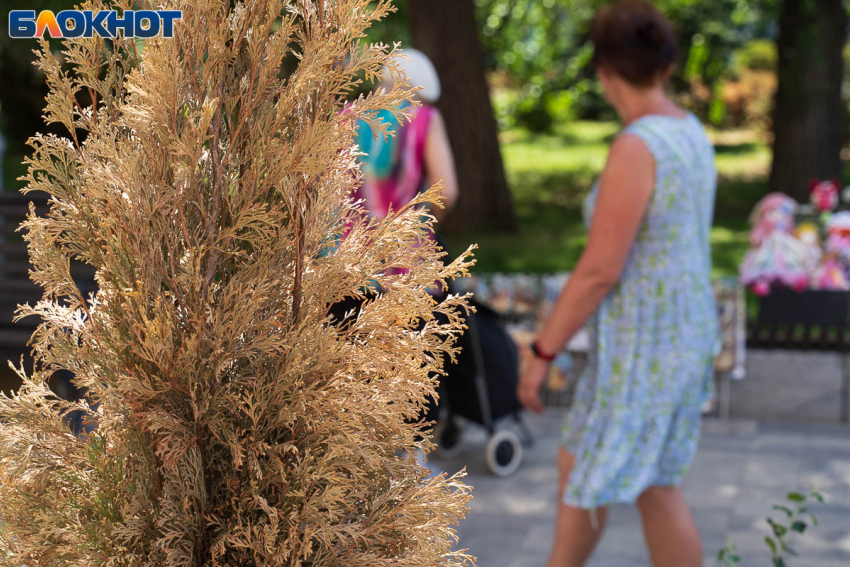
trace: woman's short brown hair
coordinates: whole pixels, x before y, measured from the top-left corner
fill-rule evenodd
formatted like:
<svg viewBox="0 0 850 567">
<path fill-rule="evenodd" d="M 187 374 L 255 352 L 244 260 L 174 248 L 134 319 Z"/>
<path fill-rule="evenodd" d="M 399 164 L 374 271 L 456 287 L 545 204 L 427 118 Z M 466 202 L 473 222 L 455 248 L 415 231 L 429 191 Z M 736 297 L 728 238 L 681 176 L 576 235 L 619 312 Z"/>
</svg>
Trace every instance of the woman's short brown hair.
<svg viewBox="0 0 850 567">
<path fill-rule="evenodd" d="M 593 64 L 596 68 L 601 65 L 608 67 L 633 85 L 650 86 L 669 70 L 676 57 L 676 36 L 672 25 L 660 11 L 648 2 L 641 0 L 621 0 L 598 11 L 590 27 L 590 39 L 594 46 Z"/>
</svg>

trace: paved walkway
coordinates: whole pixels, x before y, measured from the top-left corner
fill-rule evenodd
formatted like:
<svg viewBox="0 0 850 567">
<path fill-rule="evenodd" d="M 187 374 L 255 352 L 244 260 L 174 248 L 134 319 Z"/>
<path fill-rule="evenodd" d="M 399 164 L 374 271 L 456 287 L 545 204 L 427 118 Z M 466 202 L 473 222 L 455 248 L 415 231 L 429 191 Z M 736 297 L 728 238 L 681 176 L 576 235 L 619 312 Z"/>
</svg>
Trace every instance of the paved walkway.
<svg viewBox="0 0 850 567">
<path fill-rule="evenodd" d="M 769 567 L 771 563 L 764 543 L 765 517 L 771 513 L 771 504 L 783 501 L 787 491 L 808 489 L 813 482 L 827 496 L 827 503 L 817 508 L 821 524 L 800 538 L 795 546 L 802 556 L 792 565 L 799 567 L 850 567 L 850 427 L 765 425 L 742 421 L 706 421 L 700 452 L 685 485 L 687 498 L 692 507 L 701 532 L 706 553 L 705 567 L 714 567 L 717 550 L 734 540 L 743 558 L 742 567 Z M 522 467 L 511 477 L 502 480 L 487 473 L 483 450 L 486 437 L 478 428 L 467 429 L 463 454 L 449 461 L 432 458 L 428 465 L 452 472 L 466 465 L 474 492 L 470 516 L 460 527 L 461 545 L 478 558 L 478 567 L 544 567 L 550 546 L 555 505 L 557 472 L 555 465 L 559 427 L 564 412 L 551 409 L 546 415 L 529 419 L 537 443 L 526 451 Z M 588 567 L 649 567 L 636 511 L 627 505 L 611 510 L 608 529 Z"/>
</svg>

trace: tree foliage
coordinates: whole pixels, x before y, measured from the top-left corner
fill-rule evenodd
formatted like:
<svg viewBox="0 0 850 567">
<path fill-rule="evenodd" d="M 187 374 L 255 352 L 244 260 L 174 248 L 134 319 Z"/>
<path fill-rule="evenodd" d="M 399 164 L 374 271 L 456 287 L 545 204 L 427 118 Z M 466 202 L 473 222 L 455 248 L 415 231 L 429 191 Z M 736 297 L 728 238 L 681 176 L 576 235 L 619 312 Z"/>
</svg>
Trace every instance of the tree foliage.
<svg viewBox="0 0 850 567">
<path fill-rule="evenodd" d="M 477 0 L 478 18 L 482 28 L 481 34 L 490 69 L 506 76 L 512 89 L 507 92 L 507 99 L 497 100 L 502 127 L 515 123 L 536 131 L 547 130 L 555 118 L 569 119 L 578 115 L 593 114 L 603 107 L 598 86 L 586 68 L 593 50 L 586 40 L 587 25 L 597 8 L 603 3 L 599 0 Z"/>
<path fill-rule="evenodd" d="M 516 94 L 501 101 L 501 122 L 507 126 L 517 123 L 533 130 L 546 130 L 554 119 L 569 119 L 579 116 L 596 118 L 607 111 L 596 83 L 587 67 L 593 50 L 587 40 L 587 27 L 596 10 L 608 2 L 600 0 L 477 0 L 483 38 L 491 69 L 507 77 Z M 752 38 L 770 33 L 775 16 L 776 0 L 716 0 L 709 2 L 694 0 L 660 0 L 654 3 L 666 13 L 679 32 L 681 60 L 674 82 L 677 91 L 685 92 L 695 80 L 706 86 L 711 94 L 706 100 L 693 103 L 693 109 L 706 118 L 722 119 L 722 101 L 716 96 L 728 70 L 732 53 Z"/>
<path fill-rule="evenodd" d="M 35 282 L 44 287 L 44 300 L 19 312 L 44 318 L 33 339 L 36 368 L 14 395 L 0 397 L 0 565 L 29 566 L 408 566 L 461 565 L 469 558 L 451 550 L 456 540 L 452 525 L 464 515 L 469 491 L 456 476 L 429 479 L 424 468 L 395 454 L 429 446 L 415 420 L 461 329 L 465 298 L 453 297 L 436 306 L 427 289 L 467 272 L 468 254 L 444 267 L 439 249 L 424 234 L 434 219 L 421 216 L 420 202 L 439 199 L 437 188 L 382 221 L 369 220 L 349 195 L 360 176 L 352 146 L 354 120 L 362 116 L 381 132 L 375 111 L 398 108 L 413 92 L 404 84 L 343 104 L 360 75 L 373 80 L 385 63 L 398 75 L 389 47 L 359 43 L 367 28 L 392 10 L 388 1 L 348 0 L 162 0 L 143 4 L 184 10 L 174 39 L 149 39 L 141 53 L 133 41 L 80 38 L 64 42 L 65 71 L 43 41 L 37 61 L 50 86 L 45 121 L 65 126 L 68 136 L 38 135 L 32 138 L 26 191 L 47 191 L 53 204 L 47 217 L 31 216 L 25 224 Z M 374 284 L 385 290 L 344 324 L 331 324 L 328 307 Z M 57 370 L 70 370 L 89 398 L 76 404 L 55 398 L 45 382 Z M 67 270 L 71 258 L 96 266 L 99 292 L 83 298 Z M 87 412 L 90 433 L 74 437 L 62 417 L 72 410 Z M 281 77 L 282 64 L 295 60 L 293 74 Z M 84 90 L 94 103 L 84 108 L 77 101 Z M 88 0 L 84 8 L 102 9 L 102 0 Z M 132 0 L 117 0 L 108 5 L 126 9 Z"/>
</svg>

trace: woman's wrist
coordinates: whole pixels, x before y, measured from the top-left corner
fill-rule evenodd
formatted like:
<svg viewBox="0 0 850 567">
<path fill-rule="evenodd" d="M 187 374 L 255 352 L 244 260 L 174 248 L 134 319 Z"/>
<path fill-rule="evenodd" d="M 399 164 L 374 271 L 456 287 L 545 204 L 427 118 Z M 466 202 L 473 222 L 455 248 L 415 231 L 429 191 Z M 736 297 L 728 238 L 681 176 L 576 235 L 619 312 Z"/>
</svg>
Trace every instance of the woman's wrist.
<svg viewBox="0 0 850 567">
<path fill-rule="evenodd" d="M 557 353 L 552 353 L 544 349 L 540 344 L 540 340 L 535 340 L 531 346 L 532 351 L 535 357 L 544 361 L 551 363 L 557 358 Z"/>
</svg>

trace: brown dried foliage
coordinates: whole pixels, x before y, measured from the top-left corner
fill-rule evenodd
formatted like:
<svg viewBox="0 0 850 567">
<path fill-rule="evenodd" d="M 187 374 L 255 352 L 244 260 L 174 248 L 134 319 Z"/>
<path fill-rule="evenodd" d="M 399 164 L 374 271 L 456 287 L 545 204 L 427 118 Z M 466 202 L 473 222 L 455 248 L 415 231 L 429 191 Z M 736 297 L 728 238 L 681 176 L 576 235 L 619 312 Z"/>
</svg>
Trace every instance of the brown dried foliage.
<svg viewBox="0 0 850 567">
<path fill-rule="evenodd" d="M 416 205 L 439 198 L 438 188 L 383 221 L 366 221 L 350 194 L 359 177 L 352 141 L 353 120 L 412 97 L 407 84 L 343 103 L 360 78 L 375 79 L 396 49 L 362 43 L 365 29 L 393 9 L 387 0 L 148 0 L 142 6 L 184 10 L 174 39 L 147 40 L 143 49 L 131 40 L 76 39 L 64 41 L 64 68 L 43 42 L 37 62 L 50 84 L 45 120 L 67 126 L 69 137 L 34 136 L 26 190 L 51 194 L 51 213 L 26 220 L 33 280 L 45 288 L 43 301 L 20 309 L 19 316 L 39 315 L 44 321 L 32 339 L 37 369 L 14 395 L 0 398 L 0 566 L 407 566 L 462 565 L 472 560 L 456 551 L 454 525 L 464 514 L 470 490 L 456 477 L 429 478 L 421 466 L 397 457 L 397 451 L 430 447 L 404 419 L 416 417 L 461 329 L 465 298 L 453 297 L 437 306 L 426 291 L 431 284 L 466 274 L 469 254 L 444 267 L 440 251 L 423 235 L 432 221 Z M 351 325 L 328 325 L 328 306 L 360 290 L 373 279 L 388 290 L 366 306 Z M 86 403 L 57 400 L 45 383 L 57 369 L 70 370 L 88 394 Z M 97 267 L 98 293 L 84 298 L 68 272 L 71 258 Z M 88 411 L 96 429 L 75 437 L 62 419 L 71 409 Z M 91 0 L 83 8 L 129 7 L 132 0 Z M 331 241 L 347 231 L 334 254 L 322 254 Z M 410 269 L 405 275 L 383 275 L 387 265 Z M 293 74 L 281 77 L 285 61 L 295 58 Z M 77 104 L 83 91 L 95 102 L 88 108 Z"/>
</svg>

